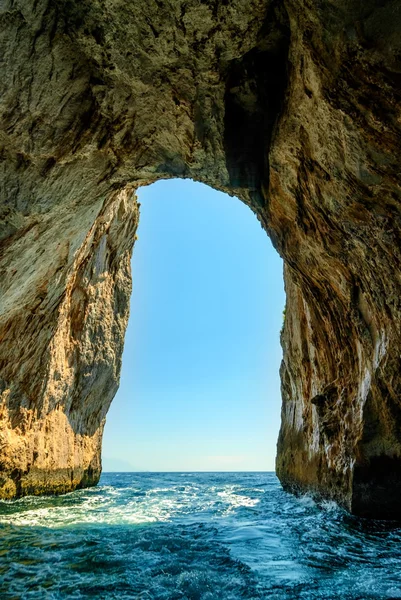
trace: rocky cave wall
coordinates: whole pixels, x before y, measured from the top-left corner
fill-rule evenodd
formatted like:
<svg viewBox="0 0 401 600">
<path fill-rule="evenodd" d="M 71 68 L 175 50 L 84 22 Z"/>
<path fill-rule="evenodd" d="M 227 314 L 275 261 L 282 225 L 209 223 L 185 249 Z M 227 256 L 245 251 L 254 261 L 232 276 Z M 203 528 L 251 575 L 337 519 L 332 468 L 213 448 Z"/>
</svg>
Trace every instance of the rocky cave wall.
<svg viewBox="0 0 401 600">
<path fill-rule="evenodd" d="M 125 1 L 121 0 L 0 0 L 0 155 L 1 159 L 0 250 L 0 496 L 10 498 L 30 493 L 62 492 L 97 483 L 101 471 L 100 452 L 105 415 L 117 389 L 131 288 L 130 259 L 139 213 L 134 190 L 163 177 L 190 177 L 237 196 L 252 208 L 284 260 L 287 302 L 282 341 L 284 355 L 281 371 L 283 401 L 281 430 L 278 445 L 277 472 L 286 490 L 306 490 L 337 501 L 351 511 L 368 516 L 400 517 L 401 474 L 400 331 L 400 160 L 401 6 L 395 1 L 221 0 Z"/>
</svg>

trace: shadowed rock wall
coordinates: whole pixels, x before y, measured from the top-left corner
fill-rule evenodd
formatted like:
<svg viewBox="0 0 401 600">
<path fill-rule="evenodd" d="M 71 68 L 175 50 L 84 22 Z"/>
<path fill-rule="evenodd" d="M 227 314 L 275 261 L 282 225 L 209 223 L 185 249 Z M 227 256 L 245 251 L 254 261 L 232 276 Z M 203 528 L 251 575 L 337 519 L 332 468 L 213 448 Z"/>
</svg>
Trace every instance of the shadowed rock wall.
<svg viewBox="0 0 401 600">
<path fill-rule="evenodd" d="M 9 497 L 32 493 L 66 491 L 95 483 L 100 475 L 100 448 L 105 416 L 117 388 L 131 288 L 130 259 L 139 213 L 134 189 L 164 177 L 190 177 L 237 196 L 255 212 L 285 262 L 287 305 L 282 340 L 284 355 L 281 371 L 283 406 L 277 461 L 278 474 L 286 489 L 310 491 L 338 501 L 348 509 L 363 515 L 399 516 L 401 491 L 400 382 L 400 199 L 399 170 L 401 51 L 401 11 L 396 2 L 343 1 L 241 0 L 200 2 L 196 0 L 146 1 L 4 0 L 0 1 L 0 155 L 1 159 L 0 252 L 0 496 Z"/>
</svg>

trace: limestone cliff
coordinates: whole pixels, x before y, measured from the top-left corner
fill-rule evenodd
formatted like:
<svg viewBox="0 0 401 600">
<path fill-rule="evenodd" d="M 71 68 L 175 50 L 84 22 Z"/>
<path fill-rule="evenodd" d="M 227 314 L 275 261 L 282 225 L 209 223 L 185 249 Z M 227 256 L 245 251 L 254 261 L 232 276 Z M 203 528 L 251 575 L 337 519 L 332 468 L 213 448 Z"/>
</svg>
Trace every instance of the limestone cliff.
<svg viewBox="0 0 401 600">
<path fill-rule="evenodd" d="M 0 153 L 1 159 L 0 294 L 0 496 L 12 497 L 28 493 L 60 492 L 95 483 L 100 475 L 100 444 L 106 412 L 117 388 L 131 286 L 129 262 L 139 216 L 134 189 L 165 177 L 191 177 L 237 196 L 251 207 L 284 259 L 287 297 L 282 370 L 283 411 L 277 461 L 278 476 L 289 490 L 308 490 L 336 500 L 359 515 L 400 516 L 401 497 L 400 374 L 400 155 L 401 9 L 398 2 L 259 0 L 207 1 L 191 0 L 150 1 L 102 0 L 1 0 L 0 5 Z"/>
</svg>

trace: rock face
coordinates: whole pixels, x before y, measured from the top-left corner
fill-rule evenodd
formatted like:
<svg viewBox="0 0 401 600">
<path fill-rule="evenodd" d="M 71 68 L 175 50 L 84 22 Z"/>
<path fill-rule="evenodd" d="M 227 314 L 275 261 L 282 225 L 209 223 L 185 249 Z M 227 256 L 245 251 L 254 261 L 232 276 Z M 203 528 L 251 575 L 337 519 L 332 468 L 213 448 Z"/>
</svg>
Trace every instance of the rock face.
<svg viewBox="0 0 401 600">
<path fill-rule="evenodd" d="M 284 355 L 281 371 L 283 400 L 282 425 L 278 444 L 277 471 L 284 487 L 334 499 L 351 511 L 366 516 L 401 517 L 401 230 L 399 177 L 401 118 L 401 6 L 394 1 L 324 0 L 235 0 L 231 1 L 159 0 L 0 0 L 0 124 L 1 190 L 0 221 L 0 497 L 11 498 L 29 493 L 62 492 L 97 483 L 101 471 L 100 451 L 105 415 L 117 389 L 131 288 L 130 259 L 139 213 L 134 190 L 163 177 L 190 177 L 237 196 L 252 208 L 284 260 L 287 303 L 282 340 Z"/>
</svg>

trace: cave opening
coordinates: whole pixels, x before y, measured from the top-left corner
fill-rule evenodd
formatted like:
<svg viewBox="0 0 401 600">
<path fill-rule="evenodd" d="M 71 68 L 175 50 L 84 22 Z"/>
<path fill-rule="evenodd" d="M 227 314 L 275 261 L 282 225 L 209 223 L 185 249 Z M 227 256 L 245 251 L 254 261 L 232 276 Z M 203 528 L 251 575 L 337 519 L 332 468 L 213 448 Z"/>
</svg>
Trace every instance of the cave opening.
<svg viewBox="0 0 401 600">
<path fill-rule="evenodd" d="M 133 291 L 124 351 L 120 387 L 108 413 L 103 440 L 103 471 L 273 471 L 281 408 L 279 369 L 281 358 L 280 336 L 285 302 L 281 259 L 252 211 L 237 199 L 192 180 L 173 179 L 160 181 L 139 190 L 140 218 L 132 260 Z"/>
</svg>

